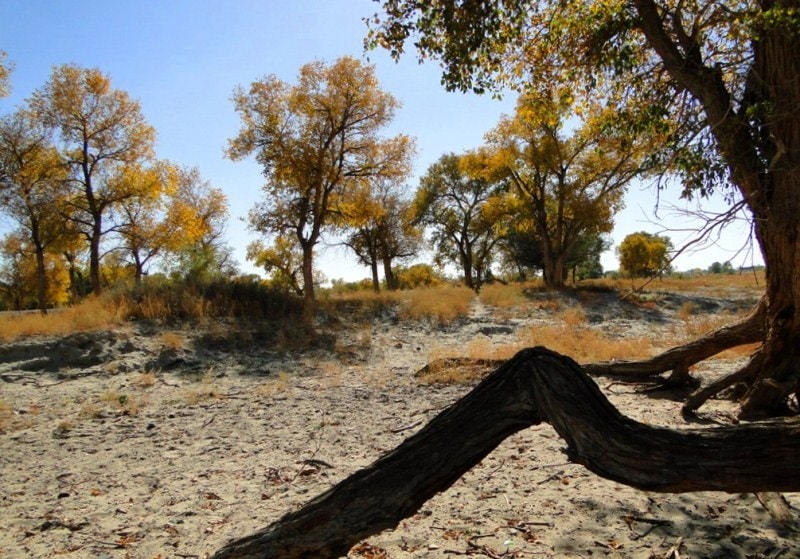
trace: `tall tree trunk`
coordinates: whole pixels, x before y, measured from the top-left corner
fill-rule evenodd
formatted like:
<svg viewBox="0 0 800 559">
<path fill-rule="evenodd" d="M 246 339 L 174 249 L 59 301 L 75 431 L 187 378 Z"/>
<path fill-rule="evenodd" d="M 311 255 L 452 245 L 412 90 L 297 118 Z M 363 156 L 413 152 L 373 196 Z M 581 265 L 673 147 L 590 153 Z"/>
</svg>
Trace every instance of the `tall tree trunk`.
<svg viewBox="0 0 800 559">
<path fill-rule="evenodd" d="M 102 291 L 102 286 L 100 272 L 100 244 L 102 233 L 102 215 L 98 214 L 94 216 L 94 221 L 90 243 L 90 279 L 93 293 L 98 296 Z"/>
<path fill-rule="evenodd" d="M 373 257 L 370 263 L 372 277 L 373 289 L 374 293 L 380 293 L 380 282 L 378 270 L 378 263 L 376 257 Z"/>
<path fill-rule="evenodd" d="M 388 255 L 384 254 L 382 260 L 384 272 L 384 276 L 386 284 L 387 289 L 391 291 L 395 291 L 398 287 L 396 278 L 394 272 L 392 268 L 392 259 Z"/>
<path fill-rule="evenodd" d="M 706 66 L 700 57 L 682 53 L 665 30 L 659 7 L 654 0 L 634 0 L 642 30 L 675 81 L 703 105 L 708 125 L 729 168 L 731 180 L 738 188 L 753 217 L 755 231 L 767 269 L 767 302 L 765 343 L 757 359 L 760 372 L 742 409 L 744 418 L 786 412 L 787 399 L 796 394 L 800 380 L 800 225 L 800 113 L 797 109 L 800 104 L 800 39 L 792 11 L 798 6 L 796 0 L 761 0 L 758 6 L 763 15 L 770 11 L 769 17 L 757 18 L 751 44 L 754 63 L 747 78 L 746 94 L 741 100 L 744 106 L 739 108 L 725 82 L 721 68 Z"/>
<path fill-rule="evenodd" d="M 303 312 L 303 319 L 306 326 L 311 327 L 313 324 L 313 320 L 316 308 L 313 272 L 313 252 L 314 244 L 306 242 L 302 244 L 303 256 L 302 268 L 303 284 L 304 307 Z"/>
<path fill-rule="evenodd" d="M 74 255 L 64 251 L 63 255 L 68 264 L 69 285 L 70 301 L 71 304 L 75 304 L 79 300 L 78 281 L 78 274 L 76 264 L 76 259 Z"/>
<path fill-rule="evenodd" d="M 544 264 L 543 273 L 545 286 L 550 289 L 560 289 L 564 287 L 564 270 L 563 259 L 553 255 L 549 249 L 545 251 L 544 258 Z"/>
<path fill-rule="evenodd" d="M 44 249 L 40 243 L 35 243 L 35 248 L 37 268 L 37 295 L 39 311 L 43 314 L 47 314 L 47 279 Z"/>
<path fill-rule="evenodd" d="M 139 287 L 142 283 L 143 274 L 143 267 L 144 265 L 138 252 L 139 251 L 133 251 L 134 264 L 135 268 L 135 285 Z"/>
<path fill-rule="evenodd" d="M 430 498 L 449 487 L 512 433 L 548 421 L 566 443 L 567 457 L 603 477 L 645 490 L 661 492 L 717 491 L 740 492 L 800 490 L 800 425 L 795 422 L 756 424 L 714 428 L 673 430 L 641 424 L 620 414 L 574 361 L 539 347 L 521 351 L 465 396 L 390 453 L 259 532 L 230 543 L 214 555 L 214 559 L 331 559 L 343 556 L 359 540 L 395 525 L 415 512 Z"/>
<path fill-rule="evenodd" d="M 468 249 L 461 249 L 461 257 L 463 274 L 464 278 L 464 282 L 465 286 L 471 289 L 474 289 L 473 273 L 473 269 L 472 260 L 471 254 Z"/>
</svg>

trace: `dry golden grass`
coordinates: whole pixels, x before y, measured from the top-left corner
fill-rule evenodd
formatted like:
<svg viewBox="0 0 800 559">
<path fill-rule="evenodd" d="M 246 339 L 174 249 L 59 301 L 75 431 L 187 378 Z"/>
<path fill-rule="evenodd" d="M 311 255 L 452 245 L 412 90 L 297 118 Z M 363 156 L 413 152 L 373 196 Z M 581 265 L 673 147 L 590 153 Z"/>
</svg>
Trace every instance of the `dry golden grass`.
<svg viewBox="0 0 800 559">
<path fill-rule="evenodd" d="M 129 308 L 125 303 L 109 297 L 90 297 L 74 307 L 52 311 L 45 315 L 37 313 L 30 313 L 0 317 L 0 340 L 7 341 L 23 337 L 35 335 L 62 335 L 77 332 L 103 330 L 122 324 L 128 318 Z"/>
<path fill-rule="evenodd" d="M 330 297 L 329 299 L 321 301 L 321 305 L 329 305 L 336 309 L 351 303 L 353 308 L 360 307 L 370 309 L 379 309 L 396 303 L 400 292 L 396 291 L 382 291 L 378 293 L 371 290 L 359 290 L 361 291 L 345 292 L 339 293 Z"/>
<path fill-rule="evenodd" d="M 183 401 L 188 405 L 192 406 L 208 400 L 215 399 L 220 400 L 224 398 L 224 395 L 212 386 L 200 386 L 202 387 L 188 389 L 183 394 Z"/>
<path fill-rule="evenodd" d="M 538 326 L 529 328 L 518 336 L 519 346 L 515 349 L 540 345 L 568 356 L 581 363 L 608 361 L 615 359 L 638 359 L 648 357 L 652 354 L 652 341 L 647 338 L 634 338 L 616 339 L 608 337 L 600 330 L 584 326 L 575 327 L 565 324 Z"/>
<path fill-rule="evenodd" d="M 185 343 L 185 339 L 182 333 L 174 331 L 167 331 L 160 334 L 159 339 L 160 342 L 164 347 L 176 350 L 179 350 L 183 348 Z"/>
<path fill-rule="evenodd" d="M 647 283 L 644 289 L 648 291 L 693 292 L 701 291 L 713 296 L 724 296 L 732 291 L 751 291 L 755 294 L 759 294 L 764 291 L 766 284 L 764 270 L 730 274 L 712 274 L 680 277 L 680 274 L 650 281 L 645 278 L 623 278 L 615 279 L 605 278 L 594 280 L 585 280 L 581 285 L 600 287 L 606 289 L 614 289 L 624 294 L 632 290 L 637 290 Z"/>
<path fill-rule="evenodd" d="M 154 385 L 156 381 L 156 377 L 154 373 L 150 372 L 146 372 L 140 374 L 134 382 L 135 385 L 141 388 L 150 388 Z"/>
<path fill-rule="evenodd" d="M 681 306 L 676 312 L 676 317 L 686 322 L 690 321 L 692 317 L 698 313 L 699 309 L 699 305 L 692 301 L 685 301 Z"/>
<path fill-rule="evenodd" d="M 561 315 L 556 320 L 560 323 L 573 328 L 585 325 L 587 323 L 587 319 L 584 310 L 578 307 L 569 307 L 559 314 Z"/>
<path fill-rule="evenodd" d="M 563 324 L 530 327 L 519 334 L 516 343 L 499 346 L 492 345 L 488 340 L 478 339 L 467 342 L 466 351 L 462 348 L 435 348 L 429 354 L 429 362 L 440 362 L 444 364 L 451 359 L 465 357 L 475 360 L 507 360 L 523 348 L 541 345 L 570 357 L 581 363 L 608 361 L 615 359 L 639 359 L 651 356 L 653 352 L 653 341 L 647 338 L 632 338 L 618 339 L 610 338 L 601 331 L 584 325 Z M 448 371 L 447 376 L 454 382 L 462 382 L 474 379 L 474 371 Z"/>
<path fill-rule="evenodd" d="M 689 342 L 711 332 L 732 324 L 740 320 L 746 316 L 747 312 L 743 311 L 736 313 L 715 314 L 711 315 L 705 314 L 696 314 L 700 312 L 691 306 L 688 311 L 683 309 L 685 305 L 678 310 L 677 315 L 682 321 L 672 328 L 671 337 L 668 338 L 669 343 L 676 345 Z"/>
<path fill-rule="evenodd" d="M 113 390 L 109 390 L 100 395 L 99 401 L 105 404 L 106 410 L 110 409 L 115 414 L 135 416 L 140 412 L 141 408 L 146 406 L 149 402 L 146 397 L 126 394 L 121 394 Z M 98 412 L 102 415 L 102 411 Z"/>
<path fill-rule="evenodd" d="M 401 306 L 400 313 L 401 318 L 413 319 L 431 318 L 441 325 L 450 324 L 456 320 L 469 314 L 475 293 L 466 287 L 443 286 L 418 289 L 402 292 L 403 305 Z"/>
<path fill-rule="evenodd" d="M 472 301 L 475 295 L 473 291 L 465 287 L 443 284 L 439 286 L 418 288 L 412 290 L 375 292 L 367 290 L 337 294 L 329 299 L 321 302 L 321 307 L 331 312 L 353 316 L 365 313 L 372 316 L 386 308 L 397 307 L 400 318 L 414 320 L 431 319 L 443 325 L 451 323 L 459 318 L 469 314 Z"/>
<path fill-rule="evenodd" d="M 13 420 L 14 416 L 13 407 L 10 403 L 4 400 L 0 400 L 0 433 L 5 433 L 12 430 L 13 424 Z"/>
<path fill-rule="evenodd" d="M 524 284 L 514 283 L 506 285 L 498 283 L 482 286 L 479 296 L 482 303 L 500 309 L 517 309 L 523 307 L 527 301 Z"/>
<path fill-rule="evenodd" d="M 289 374 L 284 371 L 280 371 L 276 378 L 270 379 L 258 387 L 256 391 L 260 396 L 271 398 L 279 394 L 285 393 L 291 390 L 291 385 L 289 381 Z"/>
</svg>

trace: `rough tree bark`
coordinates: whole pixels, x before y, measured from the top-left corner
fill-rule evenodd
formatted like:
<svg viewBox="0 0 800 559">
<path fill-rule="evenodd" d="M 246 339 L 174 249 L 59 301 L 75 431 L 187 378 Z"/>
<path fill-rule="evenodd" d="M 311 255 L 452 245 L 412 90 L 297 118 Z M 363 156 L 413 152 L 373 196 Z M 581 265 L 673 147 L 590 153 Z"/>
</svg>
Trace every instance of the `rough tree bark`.
<svg viewBox="0 0 800 559">
<path fill-rule="evenodd" d="M 470 392 L 393 451 L 262 530 L 226 545 L 214 555 L 214 559 L 314 558 L 321 559 L 341 557 L 361 539 L 394 526 L 420 508 L 423 503 L 452 484 L 513 433 L 542 422 L 549 422 L 566 442 L 568 458 L 599 475 L 641 489 L 664 492 L 682 492 L 706 490 L 737 492 L 800 491 L 800 422 L 769 422 L 706 429 L 674 430 L 648 426 L 629 419 L 614 408 L 576 362 L 543 348 L 525 349 L 495 371 Z"/>
</svg>

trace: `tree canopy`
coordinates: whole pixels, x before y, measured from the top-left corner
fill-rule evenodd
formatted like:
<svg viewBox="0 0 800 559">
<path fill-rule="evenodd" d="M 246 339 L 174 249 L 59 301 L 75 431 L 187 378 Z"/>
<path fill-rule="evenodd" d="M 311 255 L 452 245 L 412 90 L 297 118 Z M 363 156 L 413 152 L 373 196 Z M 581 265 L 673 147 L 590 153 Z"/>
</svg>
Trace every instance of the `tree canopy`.
<svg viewBox="0 0 800 559">
<path fill-rule="evenodd" d="M 526 94 L 519 97 L 514 117 L 504 117 L 498 126 L 488 134 L 489 145 L 471 158 L 471 167 L 489 180 L 508 181 L 521 218 L 514 221 L 517 232 L 526 229 L 540 241 L 545 284 L 553 289 L 563 286 L 566 270 L 566 259 L 580 239 L 590 235 L 597 236 L 612 231 L 614 214 L 622 207 L 624 192 L 629 182 L 648 169 L 648 149 L 657 141 L 657 135 L 632 131 L 616 113 L 598 105 L 589 105 L 580 110 L 566 91 L 547 91 L 542 95 Z M 582 116 L 577 120 L 576 109 Z"/>
<path fill-rule="evenodd" d="M 25 242 L 32 246 L 36 260 L 36 277 L 38 308 L 44 313 L 49 305 L 47 278 L 46 251 L 52 250 L 63 236 L 64 224 L 63 210 L 68 196 L 66 188 L 67 169 L 59 153 L 50 143 L 46 129 L 26 110 L 21 109 L 0 119 L 0 211 L 10 216 L 18 225 Z"/>
<path fill-rule="evenodd" d="M 627 235 L 617 249 L 619 257 L 621 272 L 629 277 L 646 277 L 660 275 L 668 271 L 670 260 L 670 252 L 674 248 L 669 238 L 642 231 Z"/>
<path fill-rule="evenodd" d="M 230 140 L 227 153 L 231 159 L 238 161 L 252 154 L 265 170 L 264 200 L 251 211 L 249 219 L 252 230 L 266 234 L 292 235 L 303 251 L 303 291 L 307 301 L 314 301 L 313 253 L 325 230 L 340 217 L 339 205 L 345 192 L 377 177 L 393 178 L 407 174 L 413 147 L 411 139 L 405 134 L 383 139 L 379 134 L 392 120 L 398 103 L 390 94 L 380 89 L 373 67 L 350 57 L 343 57 L 329 65 L 319 61 L 306 64 L 300 69 L 296 84 L 290 85 L 273 75 L 253 82 L 247 90 L 240 87 L 234 93 L 233 101 L 242 121 L 242 127 L 237 136 Z"/>
</svg>

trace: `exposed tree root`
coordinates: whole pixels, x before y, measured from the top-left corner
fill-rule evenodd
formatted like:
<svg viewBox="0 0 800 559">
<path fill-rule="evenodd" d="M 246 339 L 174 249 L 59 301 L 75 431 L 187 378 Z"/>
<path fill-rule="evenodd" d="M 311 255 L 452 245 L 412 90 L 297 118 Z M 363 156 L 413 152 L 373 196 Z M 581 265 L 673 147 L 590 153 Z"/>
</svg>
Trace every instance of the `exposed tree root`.
<svg viewBox="0 0 800 559">
<path fill-rule="evenodd" d="M 682 407 L 681 411 L 684 417 L 689 418 L 707 401 L 724 390 L 739 383 L 751 383 L 757 376 L 763 365 L 763 353 L 759 351 L 752 356 L 750 360 L 745 366 L 734 372 L 717 380 L 706 386 L 698 390 L 689 396 Z"/>
<path fill-rule="evenodd" d="M 735 492 L 800 491 L 800 422 L 768 422 L 703 429 L 673 430 L 645 425 L 627 418 L 614 408 L 576 362 L 541 347 L 523 350 L 482 381 L 476 388 L 387 455 L 260 531 L 225 546 L 214 555 L 215 559 L 296 558 L 337 558 L 363 538 L 392 527 L 419 509 L 429 498 L 446 489 L 511 434 L 542 422 L 549 422 L 566 442 L 569 458 L 603 477 L 649 491 L 680 492 L 707 490 Z"/>
<path fill-rule="evenodd" d="M 689 377 L 689 367 L 727 349 L 764 340 L 766 320 L 766 299 L 762 297 L 755 309 L 746 317 L 737 322 L 709 333 L 687 344 L 670 349 L 647 360 L 635 361 L 621 361 L 597 363 L 584 365 L 584 369 L 589 375 L 595 375 L 642 379 L 659 375 L 672 370 L 672 375 L 667 382 L 674 383 L 686 382 Z"/>
</svg>

